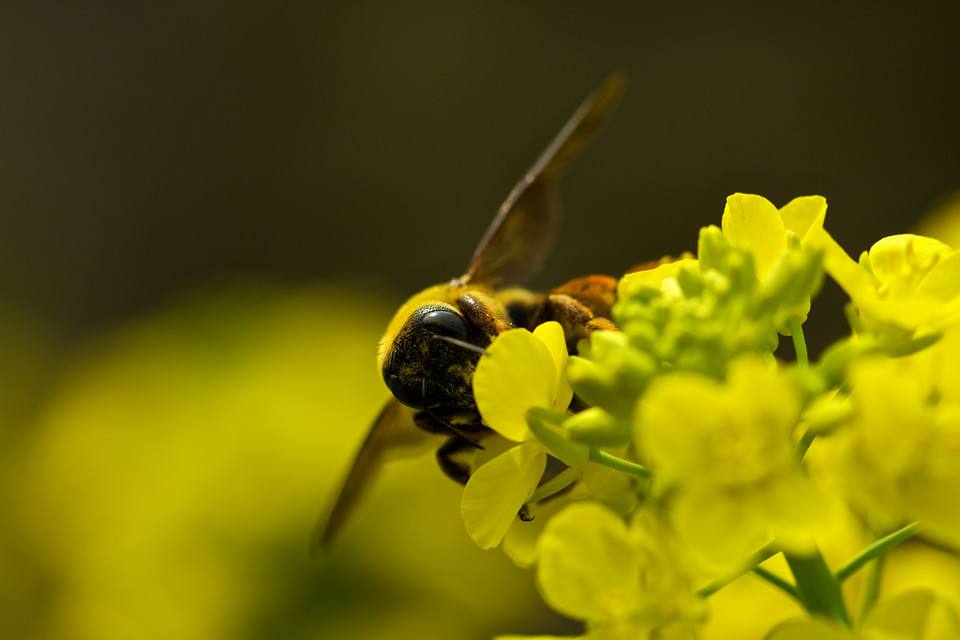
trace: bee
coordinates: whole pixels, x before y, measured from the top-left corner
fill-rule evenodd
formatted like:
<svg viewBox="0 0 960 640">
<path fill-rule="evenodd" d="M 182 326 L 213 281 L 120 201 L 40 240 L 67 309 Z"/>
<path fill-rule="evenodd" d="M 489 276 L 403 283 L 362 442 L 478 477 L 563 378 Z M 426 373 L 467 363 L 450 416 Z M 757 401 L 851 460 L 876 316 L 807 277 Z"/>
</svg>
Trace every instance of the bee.
<svg viewBox="0 0 960 640">
<path fill-rule="evenodd" d="M 328 518 L 319 521 L 312 540 L 313 551 L 327 545 L 340 528 L 381 464 L 390 459 L 423 453 L 443 437 L 435 456 L 445 475 L 465 485 L 472 471 L 460 454 L 481 448 L 492 431 L 482 424 L 472 392 L 472 376 L 483 351 L 502 331 L 517 327 L 530 329 L 553 319 L 562 325 L 569 350 L 574 353 L 577 342 L 594 330 L 616 328 L 608 318 L 615 299 L 617 278 L 601 275 L 579 277 L 547 292 L 533 292 L 517 286 L 539 269 L 553 245 L 560 214 L 557 181 L 564 170 L 600 128 L 619 99 L 624 82 L 622 74 L 615 73 L 581 105 L 506 198 L 477 247 L 463 276 L 428 288 L 409 298 L 393 316 L 380 342 L 376 359 L 385 383 L 392 395 L 375 419 L 349 471 Z"/>
</svg>

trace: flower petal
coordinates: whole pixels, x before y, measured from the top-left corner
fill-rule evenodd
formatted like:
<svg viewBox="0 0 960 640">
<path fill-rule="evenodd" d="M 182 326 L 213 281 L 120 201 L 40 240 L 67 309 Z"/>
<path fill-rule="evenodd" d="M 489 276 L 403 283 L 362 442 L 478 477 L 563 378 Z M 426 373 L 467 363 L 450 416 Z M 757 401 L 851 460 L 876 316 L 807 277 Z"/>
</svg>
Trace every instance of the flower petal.
<svg viewBox="0 0 960 640">
<path fill-rule="evenodd" d="M 706 567 L 719 573 L 734 571 L 742 567 L 752 554 L 768 542 L 769 528 L 760 513 L 761 509 L 750 500 L 739 497 L 734 499 L 721 493 L 707 490 L 691 490 L 678 496 L 674 505 L 673 520 L 678 534 Z"/>
<path fill-rule="evenodd" d="M 809 231 L 814 228 L 822 228 L 827 210 L 827 203 L 824 197 L 817 195 L 796 197 L 779 210 L 785 228 L 795 234 L 802 240 L 806 237 Z"/>
<path fill-rule="evenodd" d="M 533 493 L 545 469 L 546 454 L 539 442 L 528 442 L 512 448 L 485 464 L 473 473 L 464 489 L 461 504 L 461 514 L 469 535 L 480 548 L 487 549 L 497 546 L 516 517 L 521 507 Z"/>
<path fill-rule="evenodd" d="M 565 496 L 559 496 L 533 508 L 534 520 L 527 522 L 516 520 L 509 528 L 502 541 L 502 550 L 514 563 L 523 568 L 530 568 L 535 564 L 538 557 L 539 549 L 538 542 L 547 524 L 553 516 L 561 511 L 570 502 Z"/>
<path fill-rule="evenodd" d="M 930 270 L 917 287 L 916 294 L 923 296 L 929 296 L 938 300 L 946 301 L 960 296 L 960 250 L 946 257 Z"/>
<path fill-rule="evenodd" d="M 903 500 L 911 515 L 922 523 L 927 536 L 960 550 L 960 511 L 957 507 L 957 497 L 960 493 L 960 479 L 955 476 L 951 478 L 937 478 L 923 482 L 913 482 L 903 489 Z"/>
<path fill-rule="evenodd" d="M 728 197 L 722 219 L 722 231 L 734 246 L 747 250 L 753 255 L 758 277 L 762 279 L 775 263 L 786 246 L 785 225 L 776 207 L 766 199 L 757 195 L 737 193 Z"/>
<path fill-rule="evenodd" d="M 935 239 L 912 234 L 898 234 L 882 238 L 872 245 L 868 253 L 868 258 L 870 270 L 880 282 L 893 281 L 904 279 L 910 280 L 912 275 L 925 272 L 954 251 L 949 246 Z"/>
<path fill-rule="evenodd" d="M 523 441 L 528 435 L 526 413 L 530 407 L 552 407 L 557 395 L 557 372 L 554 358 L 545 342 L 524 329 L 513 329 L 501 333 L 487 349 L 481 358 L 474 373 L 473 386 L 477 406 L 485 424 L 505 437 L 515 441 Z"/>
<path fill-rule="evenodd" d="M 824 252 L 824 267 L 831 276 L 852 299 L 859 304 L 865 299 L 877 300 L 876 285 L 875 281 L 870 274 L 854 261 L 827 231 L 821 228 L 816 228 L 811 230 L 808 236 L 812 244 Z"/>
<path fill-rule="evenodd" d="M 810 553 L 816 549 L 815 533 L 824 527 L 833 512 L 833 508 L 825 508 L 826 498 L 810 478 L 797 472 L 776 480 L 758 497 L 763 509 L 763 514 L 769 523 L 778 543 L 784 549 L 797 554 Z"/>
<path fill-rule="evenodd" d="M 652 383 L 640 402 L 636 426 L 638 439 L 644 443 L 643 449 L 666 481 L 698 475 L 703 466 L 708 453 L 703 446 L 703 433 L 710 431 L 713 423 L 725 421 L 726 405 L 721 386 L 711 379 L 694 373 L 680 372 L 659 378 Z"/>
<path fill-rule="evenodd" d="M 915 590 L 906 592 L 878 603 L 864 621 L 863 629 L 869 637 L 896 638 L 956 638 L 960 632 L 960 625 L 954 612 L 931 592 L 924 590 Z"/>
<path fill-rule="evenodd" d="M 557 385 L 557 390 L 552 409 L 559 411 L 565 411 L 571 402 L 573 393 L 566 376 L 567 363 L 569 358 L 564 333 L 561 325 L 555 321 L 549 321 L 538 326 L 533 330 L 533 335 L 542 341 L 548 349 L 556 367 Z"/>
<path fill-rule="evenodd" d="M 640 584 L 639 565 L 625 523 L 611 511 L 596 503 L 584 502 L 570 505 L 549 522 L 540 540 L 540 555 L 537 578 L 544 600 L 557 611 L 579 620 L 599 619 L 610 615 L 612 606 L 619 604 L 630 607 L 634 606 L 639 596 Z"/>
</svg>

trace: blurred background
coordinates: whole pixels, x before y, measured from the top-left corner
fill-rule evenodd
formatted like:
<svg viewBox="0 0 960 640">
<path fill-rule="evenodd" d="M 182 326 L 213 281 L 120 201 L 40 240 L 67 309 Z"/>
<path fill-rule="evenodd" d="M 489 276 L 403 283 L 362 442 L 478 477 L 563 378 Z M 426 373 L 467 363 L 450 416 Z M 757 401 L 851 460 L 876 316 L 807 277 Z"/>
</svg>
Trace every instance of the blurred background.
<svg viewBox="0 0 960 640">
<path fill-rule="evenodd" d="M 695 247 L 698 227 L 719 221 L 726 195 L 735 191 L 759 192 L 780 205 L 797 195 L 819 193 L 829 198 L 828 228 L 854 254 L 882 235 L 912 230 L 960 188 L 960 41 L 955 37 L 960 7 L 891 3 L 681 8 L 629 2 L 592 9 L 581 3 L 273 2 L 58 3 L 41 1 L 0 5 L 0 482 L 0 636 L 14 638 L 484 638 L 501 632 L 554 633 L 576 630 L 541 606 L 529 573 L 514 568 L 498 553 L 473 549 L 458 520 L 458 490 L 425 459 L 393 465 L 330 554 L 310 562 L 305 551 L 313 520 L 327 502 L 385 393 L 374 365 L 375 341 L 396 305 L 415 289 L 459 274 L 501 200 L 585 95 L 618 67 L 630 81 L 619 111 L 563 183 L 566 217 L 554 255 L 534 284 L 545 288 L 586 272 L 617 273 L 633 264 Z M 845 333 L 838 291 L 827 285 L 807 327 L 814 348 Z M 766 610 L 780 614 L 791 606 L 745 580 L 726 597 L 770 598 Z M 960 244 L 960 224 L 944 212 L 928 230 Z M 736 616 L 717 617 L 713 634 L 748 633 Z M 956 569 L 929 560 L 931 568 L 958 584 Z"/>
</svg>

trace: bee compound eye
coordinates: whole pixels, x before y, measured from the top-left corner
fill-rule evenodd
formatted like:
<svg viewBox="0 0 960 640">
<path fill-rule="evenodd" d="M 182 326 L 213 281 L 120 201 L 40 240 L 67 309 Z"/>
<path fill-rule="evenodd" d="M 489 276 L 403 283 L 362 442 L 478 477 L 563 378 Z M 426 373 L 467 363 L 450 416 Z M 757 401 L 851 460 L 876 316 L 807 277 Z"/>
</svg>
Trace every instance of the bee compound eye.
<svg viewBox="0 0 960 640">
<path fill-rule="evenodd" d="M 468 336 L 467 328 L 463 317 L 450 309 L 441 308 L 429 311 L 423 315 L 421 321 L 422 325 L 434 334 L 446 336 L 462 340 L 467 340 Z"/>
</svg>

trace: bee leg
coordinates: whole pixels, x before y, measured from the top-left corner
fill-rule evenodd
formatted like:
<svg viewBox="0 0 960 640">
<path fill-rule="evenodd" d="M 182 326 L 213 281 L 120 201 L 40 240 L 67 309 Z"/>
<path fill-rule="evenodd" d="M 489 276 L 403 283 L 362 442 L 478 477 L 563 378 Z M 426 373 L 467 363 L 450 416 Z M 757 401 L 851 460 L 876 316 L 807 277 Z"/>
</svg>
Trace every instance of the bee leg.
<svg viewBox="0 0 960 640">
<path fill-rule="evenodd" d="M 479 440 L 479 438 L 490 430 L 479 422 L 455 423 L 445 420 L 428 409 L 414 414 L 414 422 L 417 427 L 428 433 L 439 435 L 452 435 L 461 437 L 477 449 L 485 449 Z"/>
<path fill-rule="evenodd" d="M 563 328 L 566 341 L 569 346 L 575 347 L 576 343 L 587 336 L 587 324 L 594 319 L 593 313 L 585 305 L 569 295 L 557 293 L 548 295 L 547 304 L 545 310 L 546 319 L 557 321 Z"/>
<path fill-rule="evenodd" d="M 513 327 L 502 306 L 496 300 L 478 291 L 473 291 L 459 296 L 456 301 L 458 307 L 470 325 L 480 331 L 486 338 L 488 342 L 504 331 Z"/>
<path fill-rule="evenodd" d="M 618 330 L 617 326 L 608 318 L 595 316 L 593 312 L 583 303 L 569 295 L 558 293 L 552 293 L 548 297 L 546 306 L 544 310 L 545 319 L 554 320 L 561 324 L 570 353 L 576 353 L 576 343 L 596 330 Z"/>
<path fill-rule="evenodd" d="M 605 318 L 592 318 L 586 325 L 586 330 L 588 334 L 599 330 L 618 331 L 620 330 L 612 320 Z"/>
<path fill-rule="evenodd" d="M 465 451 L 473 450 L 473 444 L 467 440 L 458 435 L 453 435 L 436 451 L 437 462 L 444 474 L 456 482 L 465 486 L 471 474 L 470 465 L 463 461 L 454 459 L 454 456 Z"/>
</svg>

